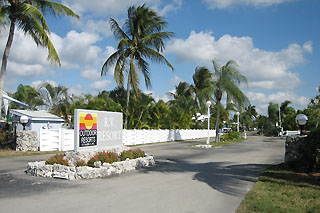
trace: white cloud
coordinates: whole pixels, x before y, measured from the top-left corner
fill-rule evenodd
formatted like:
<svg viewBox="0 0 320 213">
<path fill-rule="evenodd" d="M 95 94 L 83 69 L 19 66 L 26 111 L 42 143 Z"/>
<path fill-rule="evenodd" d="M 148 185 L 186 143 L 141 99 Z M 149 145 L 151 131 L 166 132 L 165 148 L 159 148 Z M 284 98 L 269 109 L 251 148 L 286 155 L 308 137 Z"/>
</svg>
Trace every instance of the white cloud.
<svg viewBox="0 0 320 213">
<path fill-rule="evenodd" d="M 162 8 L 162 9 L 158 7 L 160 6 L 156 4 L 153 6 L 156 11 L 158 11 L 159 15 L 163 16 L 169 13 L 169 12 L 176 11 L 181 8 L 182 4 L 182 0 L 172 0 L 170 4 L 166 5 Z"/>
<path fill-rule="evenodd" d="M 71 65 L 75 66 L 76 65 L 90 65 L 95 64 L 99 62 L 99 56 L 101 52 L 101 48 L 94 44 L 102 39 L 96 34 L 83 32 L 79 33 L 75 31 L 71 31 L 67 33 L 66 38 L 62 38 L 57 35 L 53 34 L 52 36 L 52 40 L 59 54 L 63 67 L 67 68 Z"/>
<path fill-rule="evenodd" d="M 84 32 L 98 34 L 100 34 L 107 37 L 113 35 L 113 34 L 111 30 L 110 25 L 108 20 L 102 20 L 90 19 L 90 17 L 83 17 L 80 19 L 73 19 L 71 20 L 74 25 L 75 26 L 80 29 Z"/>
<path fill-rule="evenodd" d="M 298 1 L 296 0 L 202 0 L 207 3 L 211 9 L 219 8 L 220 9 L 224 9 L 232 6 L 241 5 L 251 5 L 255 7 L 266 7 L 274 5 L 277 5 L 282 3 L 289 2 Z"/>
<path fill-rule="evenodd" d="M 80 72 L 80 76 L 86 79 L 93 80 L 97 80 L 101 78 L 101 76 L 100 72 L 94 69 L 87 69 L 85 70 L 84 70 Z"/>
<path fill-rule="evenodd" d="M 138 6 L 146 3 L 146 5 L 151 7 L 158 11 L 161 16 L 171 11 L 173 11 L 181 7 L 182 3 L 182 0 L 174 0 L 165 6 L 161 0 L 120 0 L 122 1 L 116 0 L 89 0 L 91 1 L 85 0 L 63 0 L 62 3 L 68 6 L 72 9 L 77 13 L 82 16 L 87 12 L 94 12 L 95 16 L 103 16 L 101 17 L 116 16 L 126 14 L 127 10 L 130 6 L 134 5 Z"/>
<path fill-rule="evenodd" d="M 178 76 L 175 75 L 170 81 L 172 84 L 176 85 L 183 81 L 183 79 Z"/>
<path fill-rule="evenodd" d="M 293 92 L 287 91 L 283 92 L 279 92 L 271 94 L 248 92 L 246 94 L 250 101 L 252 105 L 255 105 L 258 112 L 266 115 L 267 113 L 267 108 L 269 103 L 271 102 L 280 104 L 285 101 L 288 100 L 292 102 L 291 106 L 295 107 L 297 109 L 303 109 L 307 106 L 310 101 L 310 99 L 306 97 L 297 95 Z"/>
<path fill-rule="evenodd" d="M 35 81 L 31 83 L 31 87 L 36 88 L 34 89 L 39 89 L 40 86 L 44 83 L 48 83 L 55 87 L 59 86 L 58 85 L 57 82 L 51 80 L 47 80 L 45 81 Z"/>
<path fill-rule="evenodd" d="M 169 94 L 171 93 L 160 94 L 160 95 L 155 93 L 154 91 L 147 90 L 142 92 L 146 93 L 144 94 L 150 95 L 154 98 L 157 103 L 159 100 L 163 100 L 164 102 L 168 102 L 168 101 L 173 99 L 171 95 Z M 172 90 L 171 92 L 173 92 Z"/>
<path fill-rule="evenodd" d="M 62 69 L 84 69 L 81 74 L 92 80 L 98 79 L 99 72 L 91 72 L 92 76 L 88 76 L 88 70 L 93 69 L 90 67 L 97 67 L 98 71 L 104 59 L 101 48 L 95 45 L 101 39 L 98 34 L 82 32 L 70 31 L 65 37 L 61 37 L 52 32 L 50 37 L 57 51 L 62 64 Z M 20 30 L 16 30 L 14 39 L 8 61 L 5 85 L 7 87 L 11 87 L 13 82 L 16 82 L 26 78 L 33 79 L 39 77 L 51 76 L 55 74 L 56 66 L 51 66 L 47 58 L 47 49 L 41 47 L 37 47 L 34 41 L 28 35 L 24 35 Z M 7 36 L 7 34 L 0 34 L 0 52 L 3 52 Z"/>
<path fill-rule="evenodd" d="M 89 87 L 94 90 L 106 90 L 107 88 L 107 87 L 111 86 L 112 82 L 109 80 L 96 80 L 98 81 L 93 81 L 95 82 L 91 83 Z"/>
<path fill-rule="evenodd" d="M 71 8 L 76 12 L 81 15 L 88 11 L 93 12 L 97 15 L 105 17 L 108 16 L 114 15 L 125 14 L 128 8 L 132 5 L 140 5 L 144 3 L 150 3 L 153 1 L 151 0 L 120 0 L 122 1 L 116 0 L 89 0 L 91 1 L 85 0 L 63 0 L 62 3 L 67 5 Z M 154 1 L 158 3 L 158 0 Z"/>
<path fill-rule="evenodd" d="M 252 38 L 247 36 L 243 37 L 235 37 L 228 35 L 224 35 L 216 41 L 211 32 L 203 32 L 197 33 L 192 31 L 189 37 L 185 40 L 177 38 L 172 40 L 167 44 L 166 53 L 174 53 L 178 62 L 185 63 L 193 62 L 199 65 L 206 65 L 208 68 L 213 69 L 211 61 L 216 60 L 220 65 L 224 65 L 228 60 L 233 59 L 237 61 L 239 65 L 239 69 L 248 79 L 250 84 L 253 88 L 272 89 L 292 89 L 298 86 L 300 82 L 299 75 L 290 71 L 290 69 L 297 65 L 305 62 L 305 58 L 304 55 L 312 52 L 312 42 L 307 42 L 301 46 L 297 44 L 290 44 L 287 48 L 277 52 L 263 50 L 255 47 Z M 290 82 L 290 84 L 286 84 L 283 82 Z"/>
<path fill-rule="evenodd" d="M 78 85 L 73 86 L 69 86 L 68 88 L 68 92 L 70 95 L 71 97 L 73 93 L 75 95 L 78 96 L 79 96 L 83 94 L 84 92 L 84 88 L 83 86 L 78 84 Z"/>
</svg>

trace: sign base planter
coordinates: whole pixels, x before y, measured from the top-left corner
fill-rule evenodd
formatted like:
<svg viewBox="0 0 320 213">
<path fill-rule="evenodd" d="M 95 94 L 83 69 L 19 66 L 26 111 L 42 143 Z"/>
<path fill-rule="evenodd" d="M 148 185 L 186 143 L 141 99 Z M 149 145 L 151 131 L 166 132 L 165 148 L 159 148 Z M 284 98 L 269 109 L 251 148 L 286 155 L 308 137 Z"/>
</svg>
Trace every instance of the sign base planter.
<svg viewBox="0 0 320 213">
<path fill-rule="evenodd" d="M 26 173 L 34 176 L 55 178 L 62 179 L 70 180 L 81 179 L 87 179 L 102 178 L 107 177 L 111 175 L 119 174 L 140 168 L 155 165 L 155 161 L 152 155 L 141 158 L 133 159 L 126 159 L 125 161 L 115 162 L 111 164 L 107 163 L 103 163 L 102 166 L 100 161 L 95 163 L 95 168 L 84 166 L 79 167 L 59 165 L 59 164 L 50 165 L 46 165 L 45 161 L 35 162 L 29 162 L 27 168 Z"/>
</svg>

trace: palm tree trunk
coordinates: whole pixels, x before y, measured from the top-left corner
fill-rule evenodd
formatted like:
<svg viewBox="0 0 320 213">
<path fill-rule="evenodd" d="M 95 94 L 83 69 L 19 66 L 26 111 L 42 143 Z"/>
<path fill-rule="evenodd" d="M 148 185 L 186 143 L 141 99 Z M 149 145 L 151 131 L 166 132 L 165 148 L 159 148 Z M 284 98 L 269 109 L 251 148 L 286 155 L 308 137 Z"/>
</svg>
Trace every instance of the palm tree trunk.
<svg viewBox="0 0 320 213">
<path fill-rule="evenodd" d="M 220 117 L 220 102 L 218 99 L 217 104 L 217 110 L 216 125 L 216 135 L 215 142 L 220 142 L 219 127 L 220 121 L 219 123 Z"/>
<path fill-rule="evenodd" d="M 16 19 L 12 19 L 11 22 L 8 38 L 5 49 L 3 55 L 1 68 L 0 81 L 0 118 L 1 118 L 2 105 L 2 101 L 4 84 L 4 80 L 7 66 L 8 58 L 11 48 L 13 40 L 15 27 Z"/>
<path fill-rule="evenodd" d="M 127 129 L 128 122 L 129 110 L 128 111 L 129 107 L 130 92 L 130 88 L 131 82 L 130 74 L 128 74 L 127 90 L 127 98 L 126 107 L 126 111 L 125 116 L 126 114 L 125 121 L 125 129 Z"/>
</svg>

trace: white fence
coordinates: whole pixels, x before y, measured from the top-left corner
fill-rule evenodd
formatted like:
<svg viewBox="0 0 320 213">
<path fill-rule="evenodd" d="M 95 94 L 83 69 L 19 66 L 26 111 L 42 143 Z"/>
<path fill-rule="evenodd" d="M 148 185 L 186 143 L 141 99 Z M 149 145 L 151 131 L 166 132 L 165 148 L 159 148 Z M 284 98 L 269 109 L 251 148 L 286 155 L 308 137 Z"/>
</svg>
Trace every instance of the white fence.
<svg viewBox="0 0 320 213">
<path fill-rule="evenodd" d="M 182 140 L 194 139 L 203 138 L 207 137 L 208 131 L 209 130 L 123 130 L 122 139 L 124 145 L 134 145 L 145 144 L 161 142 L 173 141 Z M 214 137 L 215 135 L 215 130 L 210 130 L 210 137 Z"/>
<path fill-rule="evenodd" d="M 294 131 L 290 131 L 286 130 L 285 132 L 284 130 L 280 136 L 291 136 L 300 135 L 300 130 Z"/>
<path fill-rule="evenodd" d="M 61 128 L 59 129 L 40 129 L 40 151 L 53 151 L 57 150 L 62 151 L 73 150 L 74 148 L 74 130 L 72 129 L 67 129 Z"/>
<path fill-rule="evenodd" d="M 193 139 L 206 138 L 208 135 L 208 130 L 123 130 L 122 135 L 122 140 L 124 145 L 134 145 L 154 143 L 161 142 L 173 141 Z M 63 128 L 59 129 L 40 129 L 40 151 L 51 151 L 56 150 L 65 151 L 74 149 L 74 130 L 66 129 Z M 216 132 L 215 130 L 210 130 L 209 135 L 210 137 L 214 137 Z"/>
</svg>

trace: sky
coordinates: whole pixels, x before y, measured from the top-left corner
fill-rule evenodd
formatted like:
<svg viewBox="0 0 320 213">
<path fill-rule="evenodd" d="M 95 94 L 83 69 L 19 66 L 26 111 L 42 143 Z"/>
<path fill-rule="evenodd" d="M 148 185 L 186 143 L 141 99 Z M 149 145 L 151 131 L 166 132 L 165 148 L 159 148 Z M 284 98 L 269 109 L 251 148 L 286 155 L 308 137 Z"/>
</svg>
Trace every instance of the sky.
<svg viewBox="0 0 320 213">
<path fill-rule="evenodd" d="M 176 86 L 182 81 L 193 83 L 192 77 L 197 66 L 205 66 L 214 72 L 212 59 L 221 65 L 232 59 L 238 63 L 240 72 L 248 78 L 248 86 L 242 85 L 241 88 L 259 113 L 266 114 L 269 102 L 281 103 L 288 99 L 296 109 L 304 109 L 312 98 L 318 94 L 317 89 L 320 84 L 320 12 L 320 0 L 159 0 L 62 0 L 58 2 L 68 6 L 81 16 L 79 18 L 45 16 L 51 31 L 50 37 L 58 53 L 62 63 L 61 67 L 51 65 L 47 60 L 47 50 L 36 46 L 32 40 L 20 31 L 16 31 L 8 63 L 5 84 L 6 91 L 14 92 L 19 84 L 28 85 L 36 87 L 45 82 L 68 87 L 70 92 L 79 95 L 86 93 L 96 94 L 100 91 L 114 89 L 116 85 L 111 68 L 105 76 L 100 75 L 102 65 L 105 61 L 116 49 L 117 43 L 110 28 L 109 19 L 114 18 L 121 26 L 124 22 L 129 6 L 134 5 L 138 6 L 144 3 L 159 13 L 169 25 L 164 29 L 175 33 L 175 37 L 166 42 L 166 48 L 163 53 L 173 66 L 175 71 L 164 65 L 150 63 L 152 88 L 146 88 L 142 75 L 140 81 L 140 89 L 146 93 L 151 95 L 157 100 L 162 99 L 166 101 L 170 99 L 169 92 L 173 92 Z M 7 32 L 3 31 L 0 35 L 0 52 L 2 55 L 7 38 Z"/>
</svg>

